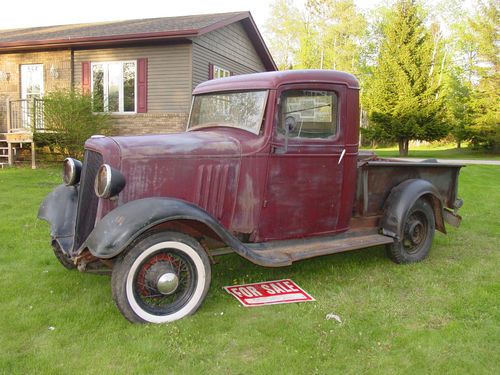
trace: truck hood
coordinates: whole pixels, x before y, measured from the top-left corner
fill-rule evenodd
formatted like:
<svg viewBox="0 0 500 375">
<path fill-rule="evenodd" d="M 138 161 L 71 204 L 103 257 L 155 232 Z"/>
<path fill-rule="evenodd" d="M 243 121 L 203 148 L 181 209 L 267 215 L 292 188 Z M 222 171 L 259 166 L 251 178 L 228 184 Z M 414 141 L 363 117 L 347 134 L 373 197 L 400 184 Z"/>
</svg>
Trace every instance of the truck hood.
<svg viewBox="0 0 500 375">
<path fill-rule="evenodd" d="M 114 142 L 119 146 L 122 159 L 133 159 L 167 157 L 196 157 L 205 156 L 218 157 L 237 156 L 241 155 L 241 146 L 240 141 L 224 132 L 216 131 L 209 131 L 197 132 L 193 132 L 159 135 L 126 136 L 120 137 L 113 137 Z"/>
</svg>

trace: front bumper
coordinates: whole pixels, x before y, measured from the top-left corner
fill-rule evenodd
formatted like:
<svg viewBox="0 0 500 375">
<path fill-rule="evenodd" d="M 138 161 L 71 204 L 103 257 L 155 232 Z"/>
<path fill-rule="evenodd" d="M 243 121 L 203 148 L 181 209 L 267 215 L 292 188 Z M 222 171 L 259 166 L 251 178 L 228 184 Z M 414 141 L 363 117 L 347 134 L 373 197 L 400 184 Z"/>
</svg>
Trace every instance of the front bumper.
<svg viewBox="0 0 500 375">
<path fill-rule="evenodd" d="M 63 252 L 67 254 L 69 257 L 73 257 L 76 218 L 78 202 L 78 187 L 73 186 L 59 185 L 50 193 L 46 196 L 39 209 L 37 217 L 42 220 L 46 221 L 50 224 L 52 240 L 58 243 Z"/>
</svg>

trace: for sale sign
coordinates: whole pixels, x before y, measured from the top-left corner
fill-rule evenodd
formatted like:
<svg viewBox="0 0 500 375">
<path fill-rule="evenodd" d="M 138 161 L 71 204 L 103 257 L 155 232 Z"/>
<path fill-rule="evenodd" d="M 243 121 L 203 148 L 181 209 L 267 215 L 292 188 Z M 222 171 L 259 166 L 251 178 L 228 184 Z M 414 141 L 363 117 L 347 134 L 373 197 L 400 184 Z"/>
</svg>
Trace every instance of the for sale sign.
<svg viewBox="0 0 500 375">
<path fill-rule="evenodd" d="M 302 289 L 290 279 L 281 280 L 224 287 L 225 290 L 236 298 L 243 306 L 248 307 L 277 304 L 314 301 L 316 300 Z"/>
</svg>

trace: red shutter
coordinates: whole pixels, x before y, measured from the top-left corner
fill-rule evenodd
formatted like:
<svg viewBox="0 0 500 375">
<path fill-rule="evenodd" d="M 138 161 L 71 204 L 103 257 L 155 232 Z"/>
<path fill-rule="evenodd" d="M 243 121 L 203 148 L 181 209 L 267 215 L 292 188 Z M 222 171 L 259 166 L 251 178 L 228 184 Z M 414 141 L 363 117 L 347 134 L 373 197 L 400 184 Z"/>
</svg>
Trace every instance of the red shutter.
<svg viewBox="0 0 500 375">
<path fill-rule="evenodd" d="M 147 95 L 148 87 L 147 89 L 148 77 L 148 58 L 142 58 L 137 60 L 137 113 L 147 113 Z"/>
<path fill-rule="evenodd" d="M 214 78 L 214 65 L 211 63 L 209 63 L 208 78 L 210 80 Z"/>
<path fill-rule="evenodd" d="M 84 62 L 82 62 L 82 93 L 86 94 L 90 93 L 91 85 L 91 63 L 88 61 Z"/>
</svg>

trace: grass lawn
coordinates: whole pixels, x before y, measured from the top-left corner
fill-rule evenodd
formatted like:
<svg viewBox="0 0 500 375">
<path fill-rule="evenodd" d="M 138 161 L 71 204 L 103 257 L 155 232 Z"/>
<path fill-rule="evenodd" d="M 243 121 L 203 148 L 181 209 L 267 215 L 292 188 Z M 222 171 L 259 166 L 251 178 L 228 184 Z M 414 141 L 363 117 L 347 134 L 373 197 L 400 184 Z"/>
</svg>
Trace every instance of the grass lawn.
<svg viewBox="0 0 500 375">
<path fill-rule="evenodd" d="M 408 157 L 423 158 L 454 159 L 467 159 L 471 160 L 475 159 L 494 160 L 500 160 L 500 154 L 489 153 L 479 150 L 473 150 L 466 147 L 459 149 L 457 149 L 455 145 L 434 145 L 430 145 L 415 147 L 410 147 L 409 153 Z M 396 147 L 380 148 L 373 150 L 377 155 L 384 157 L 399 157 L 399 152 L 397 146 Z"/>
<path fill-rule="evenodd" d="M 405 266 L 397 265 L 388 260 L 382 247 L 313 259 L 280 269 L 267 269 L 254 265 L 235 255 L 222 256 L 213 268 L 212 287 L 201 309 L 192 317 L 166 325 L 132 325 L 122 317 L 112 302 L 109 277 L 66 271 L 51 253 L 48 225 L 35 219 L 40 200 L 61 180 L 56 169 L 0 169 L 0 307 L 0 373 L 9 374 L 108 374 L 275 374 L 419 373 L 452 374 L 500 374 L 500 228 L 499 224 L 500 196 L 500 166 L 470 166 L 463 169 L 460 179 L 460 196 L 466 201 L 461 211 L 464 221 L 459 229 L 450 228 L 447 236 L 437 234 L 429 258 L 422 263 Z M 316 298 L 316 302 L 245 309 L 223 290 L 223 286 L 239 283 L 281 279 L 291 278 Z M 329 312 L 339 315 L 343 323 L 324 319 Z"/>
</svg>

